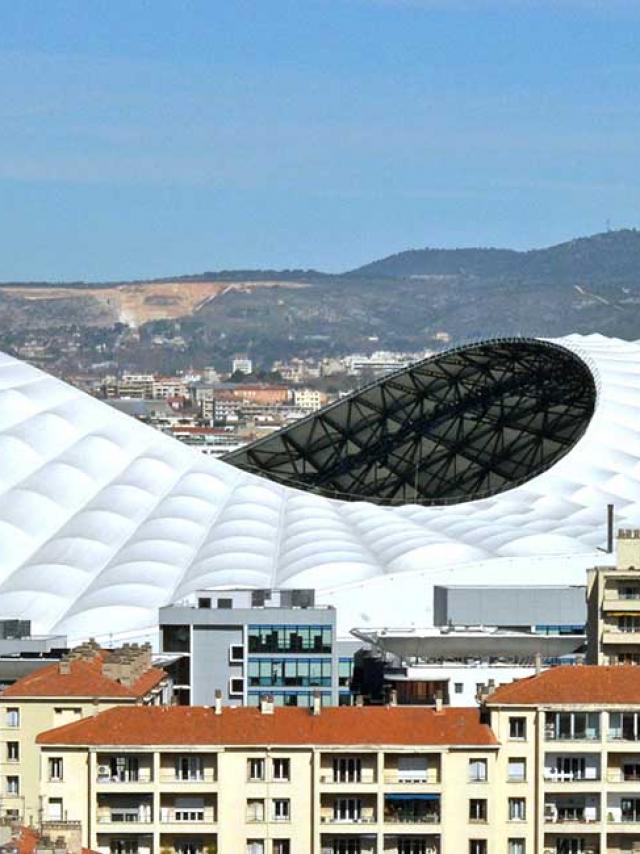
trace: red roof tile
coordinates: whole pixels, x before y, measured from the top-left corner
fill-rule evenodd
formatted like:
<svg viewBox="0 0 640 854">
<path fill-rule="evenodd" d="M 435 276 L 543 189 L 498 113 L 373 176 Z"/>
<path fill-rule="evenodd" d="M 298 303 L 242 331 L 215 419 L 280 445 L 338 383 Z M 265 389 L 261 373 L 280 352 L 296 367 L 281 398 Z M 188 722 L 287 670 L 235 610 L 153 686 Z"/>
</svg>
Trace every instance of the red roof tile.
<svg viewBox="0 0 640 854">
<path fill-rule="evenodd" d="M 61 673 L 58 663 L 45 666 L 23 677 L 8 687 L 0 694 L 1 698 L 60 697 L 79 697 L 124 698 L 136 699 L 145 695 L 166 677 L 165 671 L 155 668 L 151 668 L 144 672 L 132 686 L 126 686 L 102 673 L 103 656 L 99 655 L 89 661 L 81 659 L 70 661 L 70 673 Z"/>
<path fill-rule="evenodd" d="M 596 666 L 579 665 L 553 667 L 538 675 L 521 679 L 500 687 L 487 697 L 486 702 L 491 705 L 510 704 L 516 705 L 617 704 L 640 704 L 640 667 L 630 666 Z"/>
<path fill-rule="evenodd" d="M 305 745 L 314 744 L 349 745 L 497 745 L 494 734 L 488 726 L 480 722 L 479 710 L 475 708 L 448 708 L 439 712 L 427 707 L 341 707 L 324 709 L 315 717 L 308 709 L 288 707 L 276 708 L 273 714 L 263 714 L 256 708 L 225 708 L 219 716 L 209 707 L 163 706 L 137 706 L 132 708 L 117 707 L 89 718 L 42 733 L 37 740 L 40 744 L 145 746 L 152 745 Z"/>
</svg>

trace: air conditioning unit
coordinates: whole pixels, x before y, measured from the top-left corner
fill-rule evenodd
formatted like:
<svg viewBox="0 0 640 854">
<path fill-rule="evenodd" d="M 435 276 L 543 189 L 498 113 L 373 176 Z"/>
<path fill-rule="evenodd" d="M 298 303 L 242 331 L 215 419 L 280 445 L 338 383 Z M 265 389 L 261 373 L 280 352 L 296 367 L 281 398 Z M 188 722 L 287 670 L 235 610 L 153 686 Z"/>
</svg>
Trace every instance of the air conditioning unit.
<svg viewBox="0 0 640 854">
<path fill-rule="evenodd" d="M 557 808 L 555 804 L 545 804 L 544 809 L 544 817 L 545 821 L 556 822 L 558 817 L 558 812 Z"/>
<path fill-rule="evenodd" d="M 109 765 L 103 765 L 97 765 L 97 773 L 98 777 L 105 777 L 109 778 L 111 775 L 111 770 Z"/>
</svg>

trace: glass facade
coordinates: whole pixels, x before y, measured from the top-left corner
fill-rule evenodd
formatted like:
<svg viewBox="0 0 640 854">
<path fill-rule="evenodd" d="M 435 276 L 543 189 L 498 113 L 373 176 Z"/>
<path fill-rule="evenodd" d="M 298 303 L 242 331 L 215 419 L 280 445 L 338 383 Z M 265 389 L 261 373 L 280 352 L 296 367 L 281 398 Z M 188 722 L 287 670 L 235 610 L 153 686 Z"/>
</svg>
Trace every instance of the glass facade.
<svg viewBox="0 0 640 854">
<path fill-rule="evenodd" d="M 332 679 L 332 662 L 330 658 L 255 658 L 248 661 L 248 687 L 331 687 Z"/>
<path fill-rule="evenodd" d="M 265 625 L 249 625 L 248 630 L 249 654 L 274 653 L 330 653 L 332 649 L 332 630 L 331 626 Z"/>
<path fill-rule="evenodd" d="M 310 707 L 313 701 L 314 691 L 309 691 L 248 690 L 247 705 L 255 707 L 259 705 L 261 697 L 272 697 L 273 701 L 276 706 L 291 706 Z M 320 691 L 321 706 L 331 706 L 331 691 Z"/>
</svg>

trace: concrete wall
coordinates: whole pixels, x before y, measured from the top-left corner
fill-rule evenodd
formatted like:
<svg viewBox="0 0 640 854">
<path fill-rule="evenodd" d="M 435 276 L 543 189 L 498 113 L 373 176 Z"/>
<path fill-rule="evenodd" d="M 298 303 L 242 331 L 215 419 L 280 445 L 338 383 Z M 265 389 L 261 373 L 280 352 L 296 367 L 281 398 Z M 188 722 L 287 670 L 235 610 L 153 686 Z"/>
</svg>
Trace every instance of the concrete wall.
<svg viewBox="0 0 640 854">
<path fill-rule="evenodd" d="M 586 591 L 584 586 L 534 586 L 530 587 L 456 586 L 435 586 L 434 591 L 434 625 L 474 625 L 527 627 L 535 625 L 584 625 L 586 621 Z"/>
</svg>

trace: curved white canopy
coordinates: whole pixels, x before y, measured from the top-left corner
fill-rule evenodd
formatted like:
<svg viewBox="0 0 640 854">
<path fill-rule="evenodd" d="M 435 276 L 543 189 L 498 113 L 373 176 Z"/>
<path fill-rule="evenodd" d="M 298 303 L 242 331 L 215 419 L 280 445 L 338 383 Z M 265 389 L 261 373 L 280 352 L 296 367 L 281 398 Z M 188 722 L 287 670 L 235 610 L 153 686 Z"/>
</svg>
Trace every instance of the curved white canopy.
<svg viewBox="0 0 640 854">
<path fill-rule="evenodd" d="M 556 342 L 577 351 L 597 376 L 598 398 L 592 422 L 574 448 L 546 472 L 515 488 L 490 498 L 443 507 L 383 507 L 362 502 L 344 503 L 279 485 L 209 458 L 28 365 L 3 354 L 0 361 L 0 617 L 30 618 L 35 631 L 66 632 L 72 639 L 142 630 L 157 623 L 157 607 L 209 585 L 311 586 L 319 590 L 318 600 L 338 604 L 340 624 L 408 625 L 429 623 L 432 583 L 584 583 L 583 568 L 611 560 L 597 549 L 605 544 L 605 504 L 615 503 L 617 522 L 624 527 L 640 526 L 640 344 L 595 336 L 571 336 Z"/>
</svg>

